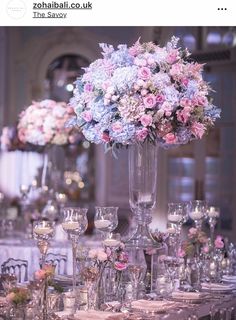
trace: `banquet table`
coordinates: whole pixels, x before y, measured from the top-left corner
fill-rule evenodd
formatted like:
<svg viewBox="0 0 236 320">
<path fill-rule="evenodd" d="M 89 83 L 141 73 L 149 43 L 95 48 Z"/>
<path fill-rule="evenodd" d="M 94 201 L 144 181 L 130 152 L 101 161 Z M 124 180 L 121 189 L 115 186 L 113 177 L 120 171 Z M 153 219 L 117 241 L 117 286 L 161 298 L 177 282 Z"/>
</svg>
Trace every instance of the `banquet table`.
<svg viewBox="0 0 236 320">
<path fill-rule="evenodd" d="M 94 311 L 89 311 L 87 318 L 86 313 L 78 312 L 74 316 L 70 316 L 67 312 L 64 311 L 55 313 L 59 319 L 69 320 L 71 319 L 80 320 L 93 319 L 100 320 L 98 319 L 117 320 L 132 320 L 136 319 L 145 320 L 161 320 L 163 319 L 176 320 L 193 319 L 193 318 L 187 318 L 195 315 L 198 317 L 194 319 L 204 320 L 211 319 L 210 315 L 213 309 L 221 310 L 226 313 L 230 311 L 231 307 L 236 309 L 236 295 L 223 295 L 218 297 L 219 299 L 212 301 L 206 301 L 199 304 L 187 303 L 176 302 L 176 306 L 164 313 L 156 313 L 156 314 L 142 310 L 142 312 L 137 313 L 133 312 L 121 314 L 116 313 L 111 317 L 108 312 Z M 225 314 L 221 313 L 214 319 L 221 320 L 236 320 L 236 312 L 229 318 L 229 314 Z"/>
</svg>

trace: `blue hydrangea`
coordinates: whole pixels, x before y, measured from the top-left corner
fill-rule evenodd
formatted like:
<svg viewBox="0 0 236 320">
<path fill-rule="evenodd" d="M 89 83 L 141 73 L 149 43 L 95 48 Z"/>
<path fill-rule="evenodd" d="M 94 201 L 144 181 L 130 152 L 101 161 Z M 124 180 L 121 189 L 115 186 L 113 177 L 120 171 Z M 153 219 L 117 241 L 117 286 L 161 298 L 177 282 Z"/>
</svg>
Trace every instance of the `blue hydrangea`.
<svg viewBox="0 0 236 320">
<path fill-rule="evenodd" d="M 204 116 L 210 117 L 214 122 L 217 118 L 220 118 L 221 110 L 221 109 L 213 105 L 210 105 L 204 108 Z"/>
<path fill-rule="evenodd" d="M 126 67 L 120 68 L 115 70 L 113 75 L 111 79 L 112 85 L 117 88 L 117 90 L 121 93 L 126 92 L 126 91 L 131 89 L 133 85 L 136 81 L 138 77 L 138 67 L 136 66 L 129 66 L 131 67 Z"/>
<path fill-rule="evenodd" d="M 116 142 L 119 143 L 126 144 L 128 140 L 131 142 L 133 141 L 135 137 L 136 129 L 135 125 L 131 124 L 128 124 L 122 121 L 123 128 L 122 132 L 116 132 L 112 130 L 109 133 L 110 137 Z"/>
<path fill-rule="evenodd" d="M 198 84 L 196 80 L 190 80 L 187 87 L 185 94 L 186 97 L 190 99 L 197 94 L 199 90 L 198 88 Z"/>
</svg>

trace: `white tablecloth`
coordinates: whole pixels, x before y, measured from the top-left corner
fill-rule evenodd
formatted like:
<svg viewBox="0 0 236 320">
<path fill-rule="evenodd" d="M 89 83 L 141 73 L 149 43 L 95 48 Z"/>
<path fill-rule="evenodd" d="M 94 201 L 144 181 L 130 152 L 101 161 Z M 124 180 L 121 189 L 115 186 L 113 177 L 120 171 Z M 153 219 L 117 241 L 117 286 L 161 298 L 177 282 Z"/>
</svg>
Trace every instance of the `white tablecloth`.
<svg viewBox="0 0 236 320">
<path fill-rule="evenodd" d="M 35 240 L 29 240 L 7 239 L 0 239 L 0 266 L 9 258 L 22 259 L 28 261 L 28 273 L 29 279 L 33 277 L 34 272 L 39 269 L 39 264 L 40 254 Z M 48 253 L 53 253 L 67 255 L 67 274 L 72 274 L 72 256 L 71 243 L 68 241 L 59 242 L 61 241 L 51 241 L 49 248 Z M 82 238 L 78 245 L 85 246 L 91 248 L 99 245 L 99 242 L 96 242 L 93 240 Z"/>
</svg>

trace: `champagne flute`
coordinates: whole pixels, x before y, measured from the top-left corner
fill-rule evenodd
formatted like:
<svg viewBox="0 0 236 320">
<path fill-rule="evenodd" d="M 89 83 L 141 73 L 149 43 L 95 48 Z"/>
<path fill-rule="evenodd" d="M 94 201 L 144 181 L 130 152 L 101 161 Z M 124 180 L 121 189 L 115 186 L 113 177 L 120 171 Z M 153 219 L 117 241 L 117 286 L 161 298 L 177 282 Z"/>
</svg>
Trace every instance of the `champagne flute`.
<svg viewBox="0 0 236 320">
<path fill-rule="evenodd" d="M 75 294 L 76 286 L 76 256 L 78 240 L 81 235 L 86 231 L 88 225 L 87 214 L 88 209 L 84 208 L 80 208 L 68 207 L 63 209 L 63 214 L 64 214 L 63 218 L 62 225 L 63 230 L 67 233 L 70 239 L 72 244 L 73 266 L 73 291 Z"/>
</svg>

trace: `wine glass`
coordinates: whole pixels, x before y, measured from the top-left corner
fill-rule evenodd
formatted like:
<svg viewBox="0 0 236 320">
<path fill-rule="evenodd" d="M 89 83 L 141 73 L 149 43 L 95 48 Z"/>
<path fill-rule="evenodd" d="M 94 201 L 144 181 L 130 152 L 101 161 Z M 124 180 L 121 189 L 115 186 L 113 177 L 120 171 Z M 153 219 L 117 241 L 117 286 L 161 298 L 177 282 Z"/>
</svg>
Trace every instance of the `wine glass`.
<svg viewBox="0 0 236 320">
<path fill-rule="evenodd" d="M 143 249 L 134 248 L 128 252 L 129 256 L 128 265 L 127 269 L 132 286 L 133 290 L 133 298 L 134 300 L 138 298 L 138 291 L 139 283 L 144 280 L 147 268 Z"/>
<path fill-rule="evenodd" d="M 64 231 L 68 234 L 70 239 L 72 243 L 73 266 L 73 291 L 75 294 L 76 288 L 76 261 L 77 245 L 79 237 L 86 231 L 88 224 L 87 213 L 88 209 L 84 208 L 80 208 L 68 207 L 63 209 L 63 214 L 64 214 L 62 223 L 62 227 Z"/>
<path fill-rule="evenodd" d="M 220 215 L 220 209 L 218 207 L 210 206 L 209 207 L 207 210 L 207 216 L 210 227 L 210 232 L 211 246 L 213 249 L 214 245 L 214 233 L 216 224 L 218 219 Z"/>
<path fill-rule="evenodd" d="M 195 200 L 190 202 L 188 206 L 189 217 L 193 220 L 197 229 L 200 230 L 202 226 L 202 222 L 205 216 L 206 216 L 207 208 L 206 202 L 202 200 Z"/>
<path fill-rule="evenodd" d="M 118 219 L 117 215 L 118 207 L 95 207 L 95 215 L 94 222 L 95 228 L 99 230 L 103 235 L 104 237 L 108 237 L 110 232 L 111 232 L 116 229 L 116 228 L 118 224 Z"/>
<path fill-rule="evenodd" d="M 37 241 L 37 244 L 41 254 L 42 255 L 41 260 L 42 267 L 44 266 L 47 252 L 48 251 L 49 243 L 50 239 L 53 237 L 55 229 L 55 225 L 54 222 L 50 221 L 40 220 L 42 221 L 35 221 L 33 225 L 33 231 L 34 237 Z"/>
</svg>

